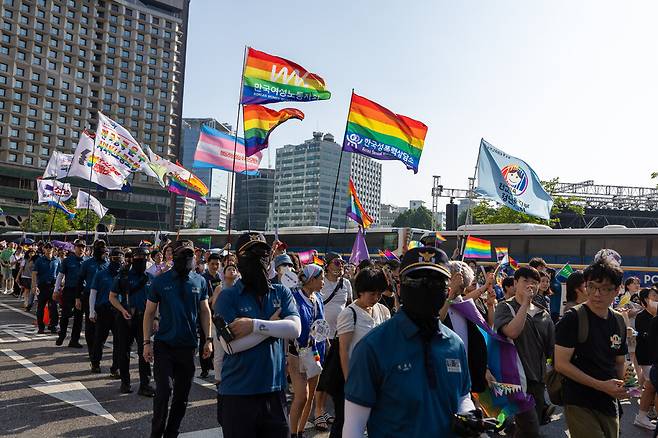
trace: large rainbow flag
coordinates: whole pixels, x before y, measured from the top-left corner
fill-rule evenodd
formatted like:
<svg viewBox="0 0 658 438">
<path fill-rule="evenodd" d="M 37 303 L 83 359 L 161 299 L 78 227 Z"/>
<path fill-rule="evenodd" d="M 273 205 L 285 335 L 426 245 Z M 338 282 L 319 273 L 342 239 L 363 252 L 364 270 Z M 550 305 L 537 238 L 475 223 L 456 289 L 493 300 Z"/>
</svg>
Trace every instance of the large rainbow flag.
<svg viewBox="0 0 658 438">
<path fill-rule="evenodd" d="M 533 397 L 524 392 L 527 386 L 525 374 L 516 348 L 512 342 L 497 334 L 489 327 L 476 307 L 472 299 L 464 301 L 451 303 L 451 308 L 476 325 L 484 337 L 487 345 L 487 363 L 490 371 L 497 381 L 477 396 L 487 417 L 497 418 L 498 424 L 502 425 L 505 419 L 534 408 L 534 402 Z"/>
<path fill-rule="evenodd" d="M 246 155 L 250 156 L 268 147 L 268 142 L 269 136 L 274 129 L 284 122 L 292 118 L 303 120 L 305 115 L 302 111 L 292 108 L 285 108 L 278 111 L 259 105 L 243 105 L 243 111 L 244 133 Z"/>
<path fill-rule="evenodd" d="M 304 101 L 325 100 L 330 98 L 331 94 L 326 88 L 324 80 L 319 76 L 306 70 L 294 62 L 256 50 L 249 47 L 243 73 L 242 104 L 261 104 L 278 102 L 293 101 L 303 102 Z"/>
<path fill-rule="evenodd" d="M 468 236 L 465 247 L 464 252 L 464 258 L 491 259 L 491 242 L 486 240 L 477 238 L 472 236 Z"/>
<path fill-rule="evenodd" d="M 423 123 L 402 115 L 396 114 L 384 107 L 353 92 L 350 106 L 343 146 L 343 151 L 356 152 L 379 160 L 398 160 L 403 162 L 407 168 L 417 173 L 419 163 L 428 127 Z"/>
<path fill-rule="evenodd" d="M 349 189 L 350 201 L 347 210 L 347 217 L 353 220 L 364 228 L 368 228 L 374 221 L 372 217 L 370 217 L 362 205 L 359 199 L 357 194 L 356 189 L 351 178 L 350 177 L 349 184 Z"/>
</svg>

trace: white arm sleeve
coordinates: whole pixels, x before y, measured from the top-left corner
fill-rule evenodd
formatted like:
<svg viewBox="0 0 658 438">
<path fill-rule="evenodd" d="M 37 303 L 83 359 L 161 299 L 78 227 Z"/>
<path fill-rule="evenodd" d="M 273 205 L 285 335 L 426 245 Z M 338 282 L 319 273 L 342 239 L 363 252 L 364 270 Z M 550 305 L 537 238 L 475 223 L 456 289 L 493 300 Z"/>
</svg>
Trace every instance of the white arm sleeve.
<svg viewBox="0 0 658 438">
<path fill-rule="evenodd" d="M 459 398 L 458 403 L 458 413 L 461 413 L 460 414 L 475 410 L 475 407 L 472 401 L 470 394 L 467 394 Z"/>
<path fill-rule="evenodd" d="M 220 383 L 221 379 L 221 372 L 225 351 L 223 346 L 215 335 L 213 339 L 214 352 L 213 361 L 215 381 Z"/>
<path fill-rule="evenodd" d="M 227 344 L 223 338 L 220 338 L 220 341 L 223 351 L 228 354 L 233 354 L 245 351 L 257 345 L 269 337 L 269 336 L 256 333 L 252 333 L 237 340 L 235 340 Z"/>
<path fill-rule="evenodd" d="M 345 399 L 344 423 L 342 433 L 343 438 L 363 438 L 366 426 L 371 410 L 371 408 L 356 404 Z"/>
<path fill-rule="evenodd" d="M 95 305 L 97 293 L 97 289 L 91 289 L 90 291 L 89 304 L 89 315 L 91 316 L 95 316 L 96 314 L 95 309 Z"/>
<path fill-rule="evenodd" d="M 64 277 L 64 275 L 63 273 L 59 273 L 57 276 L 54 290 L 58 292 L 61 286 L 61 283 Z"/>
<path fill-rule="evenodd" d="M 298 316 L 291 315 L 281 320 L 274 320 L 276 321 L 253 319 L 253 333 L 284 339 L 294 339 L 299 337 L 301 333 L 301 322 Z"/>
</svg>

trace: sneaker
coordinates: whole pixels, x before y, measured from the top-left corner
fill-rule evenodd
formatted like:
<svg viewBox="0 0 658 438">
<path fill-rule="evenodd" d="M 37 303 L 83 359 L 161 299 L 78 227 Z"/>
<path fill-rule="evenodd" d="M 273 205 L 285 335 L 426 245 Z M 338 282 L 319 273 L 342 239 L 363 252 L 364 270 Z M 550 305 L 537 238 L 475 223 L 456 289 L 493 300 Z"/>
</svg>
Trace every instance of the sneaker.
<svg viewBox="0 0 658 438">
<path fill-rule="evenodd" d="M 121 377 L 118 371 L 119 370 L 110 370 L 109 378 L 112 379 L 120 379 Z"/>
<path fill-rule="evenodd" d="M 101 369 L 100 365 L 92 365 L 91 368 L 91 372 L 94 374 L 99 374 L 101 373 Z"/>
<path fill-rule="evenodd" d="M 60 336 L 61 337 L 58 337 L 55 343 L 57 346 L 61 346 L 63 344 L 64 340 L 64 338 Z"/>
<path fill-rule="evenodd" d="M 644 428 L 648 430 L 655 430 L 656 426 L 649 418 L 645 416 L 640 416 L 639 414 L 635 416 L 635 418 L 633 424 L 636 426 Z"/>
<path fill-rule="evenodd" d="M 83 348 L 83 345 L 78 342 L 76 343 L 70 342 L 67 347 L 74 348 L 78 349 Z"/>
<path fill-rule="evenodd" d="M 121 384 L 120 391 L 123 394 L 128 394 L 133 392 L 131 388 L 130 384 Z"/>
<path fill-rule="evenodd" d="M 658 419 L 657 418 L 656 412 L 654 407 L 653 405 L 649 411 L 648 410 L 648 415 L 649 419 L 654 420 Z"/>
<path fill-rule="evenodd" d="M 149 385 L 140 385 L 138 392 L 138 395 L 146 397 L 154 397 L 155 395 L 155 390 Z"/>
<path fill-rule="evenodd" d="M 202 370 L 202 372 L 201 372 L 199 377 L 203 379 L 208 378 L 209 374 L 209 371 L 207 370 Z"/>
</svg>

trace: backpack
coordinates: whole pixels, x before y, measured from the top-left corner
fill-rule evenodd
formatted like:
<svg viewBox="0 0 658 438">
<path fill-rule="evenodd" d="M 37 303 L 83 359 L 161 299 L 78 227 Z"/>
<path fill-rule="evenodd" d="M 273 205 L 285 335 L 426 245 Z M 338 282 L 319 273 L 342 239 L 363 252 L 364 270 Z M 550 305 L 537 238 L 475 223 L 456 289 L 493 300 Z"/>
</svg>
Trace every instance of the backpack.
<svg viewBox="0 0 658 438">
<path fill-rule="evenodd" d="M 553 364 L 553 368 L 547 372 L 545 379 L 546 388 L 551 402 L 556 405 L 563 406 L 563 389 L 564 376 L 555 369 L 555 364 Z M 589 324 L 587 312 L 584 305 L 580 304 L 573 307 L 577 314 L 578 320 L 578 336 L 577 340 L 578 344 L 582 344 L 586 342 L 588 338 Z M 619 332 L 618 334 L 623 337 L 623 335 L 626 330 L 626 325 L 622 315 L 618 312 L 612 309 L 612 314 L 616 320 Z"/>
</svg>

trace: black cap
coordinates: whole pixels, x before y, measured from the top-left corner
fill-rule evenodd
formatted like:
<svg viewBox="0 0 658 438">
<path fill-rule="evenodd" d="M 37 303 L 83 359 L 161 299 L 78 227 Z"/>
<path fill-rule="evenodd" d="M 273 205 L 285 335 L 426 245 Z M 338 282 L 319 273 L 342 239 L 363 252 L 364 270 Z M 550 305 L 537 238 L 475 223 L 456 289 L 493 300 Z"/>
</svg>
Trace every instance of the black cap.
<svg viewBox="0 0 658 438">
<path fill-rule="evenodd" d="M 105 240 L 101 239 L 96 239 L 98 240 L 94 241 L 93 247 L 96 248 L 102 247 L 106 247 L 107 246 Z"/>
<path fill-rule="evenodd" d="M 124 256 L 124 253 L 122 249 L 120 248 L 113 248 L 110 252 L 110 257 L 117 257 Z"/>
<path fill-rule="evenodd" d="M 343 260 L 341 256 L 341 255 L 335 252 L 327 252 L 324 258 L 326 266 L 328 266 L 332 261 L 336 259 L 340 259 L 342 262 Z"/>
<path fill-rule="evenodd" d="M 149 251 L 148 247 L 141 246 L 136 248 L 132 251 L 133 257 L 142 256 L 147 257 L 150 253 L 150 249 Z"/>
<path fill-rule="evenodd" d="M 243 234 L 237 239 L 236 244 L 236 252 L 239 253 L 246 250 L 255 245 L 260 245 L 265 246 L 268 250 L 272 248 L 267 244 L 267 243 L 262 233 L 252 232 L 248 232 Z"/>
<path fill-rule="evenodd" d="M 178 240 L 169 245 L 172 249 L 172 254 L 175 254 L 187 250 L 194 252 L 194 245 L 192 241 L 190 240 Z"/>
<path fill-rule="evenodd" d="M 406 252 L 401 261 L 400 275 L 404 275 L 420 269 L 426 269 L 435 271 L 443 274 L 449 278 L 451 275 L 449 265 L 449 259 L 443 250 L 441 250 L 434 247 L 425 246 L 425 247 L 414 248 Z"/>
</svg>

